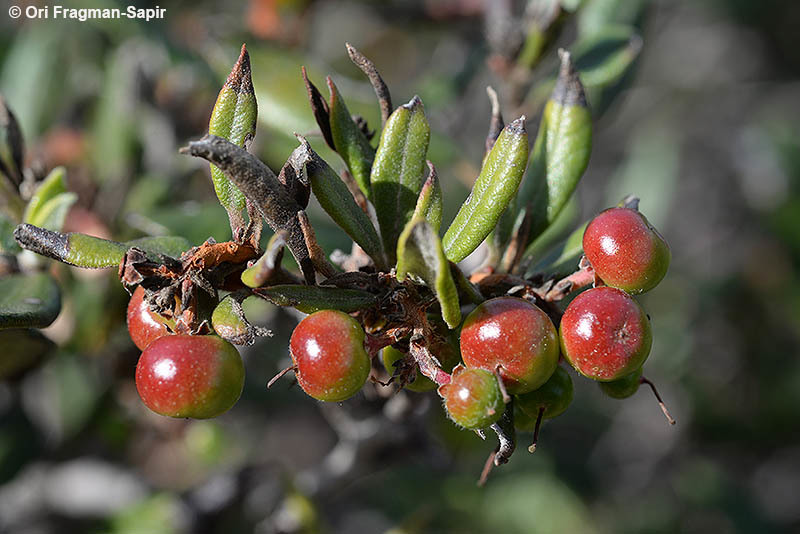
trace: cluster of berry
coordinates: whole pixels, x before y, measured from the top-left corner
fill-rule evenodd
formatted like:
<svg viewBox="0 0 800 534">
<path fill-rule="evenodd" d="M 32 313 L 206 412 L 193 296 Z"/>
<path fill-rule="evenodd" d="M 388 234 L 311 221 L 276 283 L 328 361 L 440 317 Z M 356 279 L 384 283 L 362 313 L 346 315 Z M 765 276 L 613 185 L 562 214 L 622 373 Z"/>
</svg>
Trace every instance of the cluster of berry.
<svg viewBox="0 0 800 534">
<path fill-rule="evenodd" d="M 209 418 L 218 416 L 232 407 L 240 397 L 244 383 L 244 367 L 237 349 L 229 342 L 216 335 L 193 335 L 173 333 L 174 323 L 152 311 L 144 298 L 144 289 L 138 285 L 130 300 L 127 311 L 128 330 L 132 340 L 142 352 L 138 362 L 135 377 L 138 392 L 145 405 L 158 414 L 174 417 Z"/>
<path fill-rule="evenodd" d="M 650 351 L 652 339 L 649 317 L 632 296 L 654 288 L 665 274 L 670 260 L 669 249 L 662 237 L 636 209 L 612 208 L 601 213 L 588 225 L 583 238 L 584 251 L 597 277 L 597 286 L 580 294 L 569 304 L 561 319 L 558 333 L 550 316 L 528 300 L 509 296 L 495 297 L 477 306 L 464 321 L 460 333 L 460 356 L 452 345 L 444 344 L 436 357 L 446 372 L 452 370 L 449 381 L 438 388 L 448 414 L 455 423 L 467 429 L 482 429 L 498 421 L 511 397 L 515 398 L 514 417 L 516 429 L 524 431 L 538 430 L 541 420 L 558 416 L 565 411 L 574 396 L 570 375 L 558 365 L 560 353 L 583 376 L 598 381 L 604 392 L 615 398 L 625 398 L 635 393 L 642 381 L 642 366 Z M 310 315 L 299 324 L 291 338 L 290 349 L 298 382 L 306 393 L 320 401 L 341 401 L 358 392 L 370 374 L 370 357 L 365 347 L 365 332 L 357 321 L 341 311 L 324 310 Z M 384 366 L 392 374 L 397 363 L 405 360 L 405 353 L 387 346 L 383 353 Z M 413 391 L 427 391 L 437 386 L 427 377 L 419 377 L 405 387 Z"/>
</svg>

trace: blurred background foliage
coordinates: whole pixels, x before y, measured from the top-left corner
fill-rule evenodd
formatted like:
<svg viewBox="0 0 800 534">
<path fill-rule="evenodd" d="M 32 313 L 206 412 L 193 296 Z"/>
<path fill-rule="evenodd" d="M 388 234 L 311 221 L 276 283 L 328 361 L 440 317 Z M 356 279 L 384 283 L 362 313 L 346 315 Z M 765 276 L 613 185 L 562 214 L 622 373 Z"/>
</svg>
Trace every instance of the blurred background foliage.
<svg viewBox="0 0 800 534">
<path fill-rule="evenodd" d="M 149 413 L 138 399 L 133 380 L 137 354 L 123 323 L 127 296 L 112 271 L 86 272 L 54 264 L 50 270 L 63 287 L 63 312 L 44 334 L 57 345 L 44 364 L 14 381 L 0 383 L 0 532 L 45 533 L 390 532 L 394 533 L 681 532 L 796 532 L 800 527 L 800 416 L 800 32 L 800 3 L 790 0 L 587 0 L 564 24 L 555 44 L 573 49 L 597 120 L 591 161 L 577 193 L 576 223 L 632 192 L 641 197 L 641 209 L 671 243 L 674 264 L 662 285 L 641 299 L 653 319 L 655 344 L 644 373 L 658 384 L 679 425 L 668 427 L 647 391 L 622 402 L 603 397 L 595 384 L 579 380 L 571 410 L 545 426 L 535 456 L 522 449 L 479 490 L 474 483 L 492 445 L 446 422 L 434 396 L 395 395 L 388 402 L 369 389 L 345 407 L 321 406 L 294 388 L 263 386 L 286 363 L 288 338 L 297 317 L 260 302 L 247 302 L 249 314 L 276 333 L 243 351 L 248 374 L 243 398 L 232 411 L 213 421 L 176 421 Z M 237 0 L 160 3 L 167 16 L 147 23 L 122 20 L 67 21 L 11 19 L 0 9 L 0 92 L 15 112 L 28 141 L 28 163 L 68 167 L 68 189 L 79 195 L 65 228 L 121 240 L 147 235 L 183 234 L 193 243 L 230 237 L 226 216 L 215 200 L 206 165 L 177 154 L 178 147 L 205 133 L 213 101 L 243 41 L 250 50 L 261 124 L 252 149 L 277 170 L 296 144 L 291 132 L 309 134 L 315 148 L 339 170 L 343 162 L 325 149 L 306 101 L 299 65 L 306 65 L 317 85 L 331 72 L 353 111 L 377 126 L 380 114 L 370 87 L 347 57 L 343 42 L 350 41 L 377 64 L 398 105 L 419 93 L 432 126 L 431 153 L 443 182 L 447 222 L 463 201 L 480 165 L 490 109 L 484 87 L 496 86 L 507 121 L 524 110 L 533 132 L 556 65 L 552 50 L 530 74 L 531 86 L 516 87 L 497 54 L 511 37 L 489 24 L 492 0 Z M 326 251 L 349 246 L 347 237 L 313 204 L 312 219 Z M 116 7 L 114 0 L 63 1 L 68 7 Z"/>
</svg>

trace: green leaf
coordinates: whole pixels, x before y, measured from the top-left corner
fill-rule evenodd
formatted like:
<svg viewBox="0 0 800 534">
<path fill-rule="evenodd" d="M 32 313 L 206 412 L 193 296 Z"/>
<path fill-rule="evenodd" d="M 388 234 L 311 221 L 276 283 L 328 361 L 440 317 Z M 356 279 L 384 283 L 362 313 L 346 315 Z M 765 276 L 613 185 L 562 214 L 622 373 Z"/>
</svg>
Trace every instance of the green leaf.
<svg viewBox="0 0 800 534">
<path fill-rule="evenodd" d="M 370 186 L 370 173 L 375 155 L 375 151 L 364 134 L 353 120 L 351 115 L 341 95 L 331 78 L 327 76 L 327 82 L 330 94 L 329 108 L 330 126 L 331 134 L 336 151 L 345 162 L 350 172 L 367 198 L 372 199 L 372 192 Z"/>
<path fill-rule="evenodd" d="M 291 156 L 301 162 L 304 167 L 313 192 L 322 207 L 343 230 L 372 258 L 379 270 L 385 270 L 386 262 L 381 241 L 372 223 L 367 215 L 358 205 L 345 184 L 320 156 L 316 154 L 304 138 L 299 137 L 301 144 Z"/>
<path fill-rule="evenodd" d="M 213 110 L 209 125 L 209 134 L 225 138 L 237 146 L 247 149 L 255 134 L 258 109 L 252 82 L 250 60 L 245 46 L 243 45 L 238 59 L 219 94 Z M 235 184 L 231 182 L 217 166 L 210 164 L 212 179 L 218 199 L 228 213 L 233 230 L 244 225 L 245 197 Z"/>
<path fill-rule="evenodd" d="M 27 205 L 24 213 L 22 222 L 34 224 L 33 220 L 37 218 L 38 213 L 48 201 L 67 191 L 65 182 L 66 170 L 62 165 L 51 170 L 45 179 L 39 184 Z"/>
<path fill-rule="evenodd" d="M 13 274 L 0 279 L 0 328 L 28 327 L 41 328 L 48 326 L 55 320 L 61 308 L 61 301 L 60 290 L 55 280 L 46 273 L 29 274 Z"/>
<path fill-rule="evenodd" d="M 170 236 L 142 238 L 125 243 L 108 240 L 79 233 L 59 233 L 28 224 L 21 224 L 14 230 L 14 237 L 23 248 L 70 265 L 86 268 L 109 268 L 118 266 L 129 249 L 134 246 L 141 249 L 150 257 L 157 261 L 157 256 L 162 254 L 178 258 L 181 252 L 189 248 L 189 244 L 184 238 Z"/>
<path fill-rule="evenodd" d="M 428 160 L 429 175 L 421 189 L 412 218 L 422 217 L 428 222 L 437 234 L 441 226 L 443 203 L 442 193 L 437 171 L 432 163 Z"/>
<path fill-rule="evenodd" d="M 37 226 L 55 231 L 60 231 L 64 224 L 65 219 L 69 210 L 77 200 L 77 194 L 69 192 L 59 194 L 45 202 L 36 212 L 29 222 Z"/>
<path fill-rule="evenodd" d="M 375 295 L 361 290 L 322 286 L 294 285 L 276 285 L 268 287 L 253 289 L 254 293 L 264 298 L 277 306 L 288 306 L 293 307 L 305 313 L 313 313 L 320 310 L 332 309 L 350 313 L 364 309 L 376 304 L 378 300 Z"/>
<path fill-rule="evenodd" d="M 575 44 L 573 56 L 575 69 L 579 72 L 581 81 L 586 88 L 601 88 L 621 79 L 641 51 L 642 40 L 633 27 L 625 26 L 610 26 Z"/>
<path fill-rule="evenodd" d="M 384 126 L 370 177 L 373 191 L 372 200 L 376 210 L 384 246 L 387 253 L 393 254 L 396 249 L 398 237 L 412 216 L 423 185 L 424 168 L 430 137 L 430 129 L 421 100 L 416 95 L 411 101 L 397 108 L 391 115 Z"/>
<path fill-rule="evenodd" d="M 588 221 L 576 229 L 564 240 L 548 250 L 543 256 L 526 270 L 525 277 L 529 277 L 534 275 L 543 273 L 557 276 L 566 275 L 576 270 L 580 259 L 583 254 L 582 244 L 583 234 L 588 224 Z M 535 241 L 532 245 L 532 248 L 536 245 Z"/>
<path fill-rule="evenodd" d="M 553 222 L 570 198 L 588 164 L 591 147 L 592 132 L 591 117 L 586 101 L 583 87 L 571 61 L 569 53 L 561 51 L 561 69 L 557 84 L 545 107 L 527 173 L 517 198 L 517 207 L 528 211 L 532 216 L 528 242 L 533 241 Z"/>
<path fill-rule="evenodd" d="M 271 236 L 264 253 L 254 264 L 243 271 L 240 278 L 245 285 L 251 288 L 259 287 L 265 284 L 279 270 L 283 256 L 285 244 L 285 232 L 280 232 Z"/>
<path fill-rule="evenodd" d="M 469 196 L 459 211 L 442 239 L 444 249 L 448 259 L 455 262 L 461 261 L 474 251 L 493 229 L 515 194 L 525 171 L 528 158 L 528 137 L 525 127 L 525 117 L 522 116 L 505 127 L 485 159 L 484 164 Z"/>
<path fill-rule="evenodd" d="M 440 304 L 442 317 L 450 329 L 456 328 L 461 321 L 461 314 L 456 285 L 450 270 L 450 264 L 445 256 L 441 242 L 437 234 L 429 223 L 423 218 L 416 218 L 410 221 L 399 237 L 397 251 L 397 279 L 402 282 L 409 274 L 422 279 L 435 294 Z"/>
<path fill-rule="evenodd" d="M 542 255 L 550 251 L 554 245 L 568 236 L 575 227 L 578 220 L 580 210 L 578 200 L 574 195 L 552 224 L 525 248 L 520 257 L 519 266 L 514 272 L 524 272 L 524 269 L 532 263 L 541 259 Z"/>
</svg>

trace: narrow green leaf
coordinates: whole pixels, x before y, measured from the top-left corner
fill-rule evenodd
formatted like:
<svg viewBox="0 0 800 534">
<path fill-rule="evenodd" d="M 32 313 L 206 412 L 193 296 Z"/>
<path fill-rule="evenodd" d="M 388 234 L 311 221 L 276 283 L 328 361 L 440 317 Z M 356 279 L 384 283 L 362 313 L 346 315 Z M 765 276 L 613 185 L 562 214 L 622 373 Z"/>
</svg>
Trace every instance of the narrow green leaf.
<svg viewBox="0 0 800 534">
<path fill-rule="evenodd" d="M 513 272 L 523 272 L 533 262 L 538 262 L 544 254 L 549 252 L 553 248 L 555 244 L 562 240 L 571 233 L 578 221 L 580 209 L 577 199 L 574 195 L 551 225 L 534 240 L 530 242 L 521 254 L 517 269 Z"/>
<path fill-rule="evenodd" d="M 58 195 L 67 192 L 65 182 L 66 170 L 62 165 L 51 170 L 47 177 L 38 186 L 27 205 L 23 217 L 22 222 L 36 224 L 33 220 L 37 217 L 37 212 L 50 200 Z"/>
<path fill-rule="evenodd" d="M 329 111 L 331 136 L 333 140 L 335 149 L 345 162 L 350 172 L 367 198 L 372 199 L 370 184 L 370 173 L 375 155 L 375 151 L 370 144 L 367 138 L 354 121 L 341 95 L 331 78 L 327 76 L 327 82 L 330 94 Z"/>
<path fill-rule="evenodd" d="M 450 269 L 450 264 L 445 256 L 440 239 L 430 224 L 423 218 L 415 218 L 407 224 L 398 241 L 397 252 L 397 279 L 402 282 L 409 274 L 417 277 L 424 281 L 435 294 L 440 304 L 442 317 L 450 329 L 456 328 L 461 321 L 461 314 L 457 288 Z"/>
<path fill-rule="evenodd" d="M 161 254 L 179 258 L 181 251 L 189 249 L 189 244 L 184 238 L 171 236 L 142 238 L 125 243 L 113 241 L 78 233 L 59 233 L 28 224 L 21 224 L 14 230 L 14 237 L 23 248 L 70 265 L 86 268 L 103 268 L 118 267 L 128 249 L 134 246 L 141 249 L 155 260 Z"/>
<path fill-rule="evenodd" d="M 297 136 L 301 144 L 292 154 L 292 158 L 298 161 L 302 161 L 313 192 L 322 207 L 331 217 L 373 260 L 380 270 L 385 270 L 386 264 L 383 249 L 380 239 L 375 228 L 367 215 L 358 205 L 346 185 L 319 155 L 314 151 L 303 137 Z"/>
<path fill-rule="evenodd" d="M 417 202 L 412 218 L 422 217 L 427 221 L 438 235 L 441 224 L 443 205 L 442 193 L 437 171 L 431 162 L 427 161 L 429 169 L 429 175 L 422 187 Z"/>
<path fill-rule="evenodd" d="M 550 249 L 537 261 L 527 268 L 525 275 L 527 277 L 544 273 L 551 275 L 560 276 L 569 274 L 577 269 L 579 260 L 583 254 L 582 244 L 583 234 L 589 222 L 586 222 L 573 231 L 567 238 Z"/>
<path fill-rule="evenodd" d="M 522 116 L 505 127 L 485 159 L 484 164 L 469 196 L 445 234 L 442 241 L 448 259 L 455 262 L 461 261 L 477 248 L 495 226 L 516 192 L 524 173 L 528 158 L 528 137 L 525 127 L 525 117 Z"/>
<path fill-rule="evenodd" d="M 391 255 L 396 249 L 398 237 L 412 217 L 423 183 L 425 161 L 430 138 L 430 129 L 421 100 L 416 96 L 409 102 L 399 107 L 391 114 L 384 127 L 376 154 L 370 178 L 373 190 L 373 202 L 375 206 L 385 250 Z"/>
<path fill-rule="evenodd" d="M 264 253 L 254 264 L 243 271 L 241 275 L 241 281 L 247 286 L 253 288 L 263 286 L 273 276 L 280 267 L 284 251 L 286 234 L 282 231 L 273 235 L 270 239 Z"/>
<path fill-rule="evenodd" d="M 518 208 L 526 210 L 532 215 L 528 243 L 540 235 L 556 218 L 570 198 L 588 164 L 591 148 L 592 131 L 591 116 L 587 105 L 583 87 L 568 52 L 560 51 L 562 63 L 557 84 L 545 107 L 527 174 L 517 198 Z"/>
<path fill-rule="evenodd" d="M 61 308 L 61 301 L 60 290 L 55 280 L 45 272 L 34 274 L 17 274 L 9 275 L 0 279 L 0 328 L 30 327 L 37 328 L 43 328 L 50 325 L 56 318 Z"/>
<path fill-rule="evenodd" d="M 626 72 L 633 62 L 638 56 L 642 46 L 642 40 L 633 27 L 625 26 L 610 26 L 575 44 L 573 57 L 575 69 L 579 72 L 581 81 L 586 88 L 597 89 L 607 86 L 619 80 Z"/>
<path fill-rule="evenodd" d="M 66 217 L 69 210 L 77 200 L 77 194 L 69 192 L 59 194 L 45 202 L 36 212 L 29 222 L 34 225 L 54 231 L 61 231 Z"/>
<path fill-rule="evenodd" d="M 294 285 L 276 285 L 268 287 L 253 289 L 254 293 L 264 298 L 277 306 L 288 306 L 293 307 L 305 313 L 313 313 L 320 310 L 332 309 L 350 313 L 364 309 L 376 304 L 378 300 L 375 295 L 361 290 L 322 286 Z"/>
<path fill-rule="evenodd" d="M 219 94 L 209 124 L 209 134 L 225 138 L 237 146 L 247 149 L 255 134 L 258 109 L 252 82 L 250 60 L 244 44 L 238 59 Z M 235 184 L 230 181 L 219 168 L 211 163 L 211 174 L 217 196 L 220 202 L 227 211 L 231 222 L 232 230 L 244 226 L 244 217 L 243 213 L 246 208 L 246 198 Z"/>
</svg>

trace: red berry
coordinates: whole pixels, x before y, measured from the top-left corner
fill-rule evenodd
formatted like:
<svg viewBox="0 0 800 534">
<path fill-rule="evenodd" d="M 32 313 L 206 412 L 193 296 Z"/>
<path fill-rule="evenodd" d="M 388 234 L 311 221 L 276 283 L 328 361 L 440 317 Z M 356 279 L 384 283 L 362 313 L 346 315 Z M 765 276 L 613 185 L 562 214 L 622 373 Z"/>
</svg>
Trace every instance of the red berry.
<svg viewBox="0 0 800 534">
<path fill-rule="evenodd" d="M 636 210 L 627 208 L 611 208 L 600 213 L 591 221 L 584 232 L 583 241 L 584 253 L 597 274 L 607 285 L 622 289 L 632 294 L 642 293 L 655 287 L 665 276 L 670 262 L 670 251 L 666 242 L 656 229 L 650 225 L 645 216 Z"/>
<path fill-rule="evenodd" d="M 498 365 L 507 391 L 511 394 L 521 394 L 536 389 L 548 380 L 557 366 L 559 354 L 557 333 L 550 318 L 540 309 L 526 300 L 513 297 L 499 297 L 484 302 L 472 311 L 466 319 L 461 331 L 460 346 L 463 360 L 468 367 L 479 368 L 494 372 Z"/>
<path fill-rule="evenodd" d="M 560 328 L 562 350 L 565 357 L 579 373 L 589 378 L 601 381 L 613 381 L 631 373 L 642 366 L 650 351 L 652 340 L 650 323 L 644 311 L 632 297 L 618 289 L 604 286 L 588 290 L 577 296 L 568 306 L 562 318 Z"/>
<path fill-rule="evenodd" d="M 439 393 L 444 399 L 446 411 L 452 420 L 457 424 L 467 429 L 478 429 L 487 427 L 500 419 L 505 408 L 502 393 L 495 375 L 482 369 L 469 369 L 459 365 L 453 371 L 451 382 L 439 388 Z"/>
<path fill-rule="evenodd" d="M 515 404 L 534 424 L 538 416 L 539 410 L 544 409 L 542 418 L 547 419 L 556 417 L 566 411 L 573 398 L 573 385 L 571 377 L 563 368 L 558 367 L 550 379 L 537 390 L 515 397 Z M 519 422 L 515 420 L 515 425 L 522 430 L 528 430 L 523 421 Z M 533 423 L 529 430 L 535 429 Z"/>
<path fill-rule="evenodd" d="M 234 346 L 216 335 L 170 335 L 154 340 L 141 355 L 136 370 L 136 386 L 142 401 L 153 411 L 159 414 L 174 417 L 208 418 L 218 416 L 232 407 L 241 395 L 244 382 L 244 368 L 240 355 Z"/>
<path fill-rule="evenodd" d="M 127 310 L 127 323 L 130 336 L 134 343 L 140 350 L 144 350 L 155 340 L 161 337 L 171 334 L 166 325 L 165 320 L 152 312 L 147 304 L 144 300 L 144 290 L 141 286 L 137 286 L 129 302 Z"/>
<path fill-rule="evenodd" d="M 359 391 L 366 381 L 371 367 L 370 359 L 364 347 L 365 332 L 357 321 L 345 313 L 334 310 L 323 310 L 312 314 L 301 321 L 295 329 L 290 340 L 290 352 L 296 368 L 295 373 L 299 384 L 306 393 L 317 400 L 338 402 L 347 399 Z"/>
</svg>

